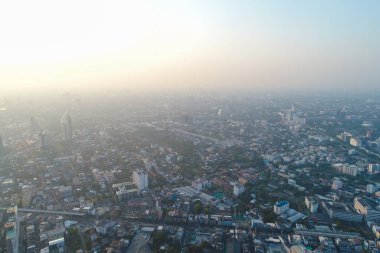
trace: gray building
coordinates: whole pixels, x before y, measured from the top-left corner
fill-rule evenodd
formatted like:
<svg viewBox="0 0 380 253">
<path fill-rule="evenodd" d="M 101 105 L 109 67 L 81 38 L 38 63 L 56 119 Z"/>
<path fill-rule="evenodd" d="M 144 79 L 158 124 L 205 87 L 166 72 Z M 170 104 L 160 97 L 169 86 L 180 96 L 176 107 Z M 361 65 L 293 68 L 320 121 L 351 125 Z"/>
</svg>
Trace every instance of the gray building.
<svg viewBox="0 0 380 253">
<path fill-rule="evenodd" d="M 322 208 L 331 219 L 336 219 L 344 221 L 355 222 L 361 222 L 363 218 L 363 214 L 358 214 L 352 206 L 339 202 L 334 202 L 322 201 L 321 204 Z"/>
</svg>

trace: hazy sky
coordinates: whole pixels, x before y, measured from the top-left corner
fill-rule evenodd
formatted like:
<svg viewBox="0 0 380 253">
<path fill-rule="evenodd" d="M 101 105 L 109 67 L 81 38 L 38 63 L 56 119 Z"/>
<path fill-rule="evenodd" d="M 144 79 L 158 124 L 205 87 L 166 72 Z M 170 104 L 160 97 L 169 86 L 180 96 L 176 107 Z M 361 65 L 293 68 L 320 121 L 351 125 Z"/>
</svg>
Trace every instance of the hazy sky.
<svg viewBox="0 0 380 253">
<path fill-rule="evenodd" d="M 264 0 L 260 1 L 214 0 L 160 1 L 156 0 L 114 1 L 110 0 L 72 1 L 37 0 L 29 1 L 12 0 L 0 2 L 0 85 L 2 90 L 33 88 L 57 88 L 71 90 L 77 88 L 106 89 L 116 87 L 153 89 L 172 88 L 190 89 L 223 87 L 231 89 L 246 88 L 260 89 L 275 88 L 326 88 L 349 89 L 355 87 L 380 87 L 380 0 L 318 0 L 312 1 Z"/>
</svg>

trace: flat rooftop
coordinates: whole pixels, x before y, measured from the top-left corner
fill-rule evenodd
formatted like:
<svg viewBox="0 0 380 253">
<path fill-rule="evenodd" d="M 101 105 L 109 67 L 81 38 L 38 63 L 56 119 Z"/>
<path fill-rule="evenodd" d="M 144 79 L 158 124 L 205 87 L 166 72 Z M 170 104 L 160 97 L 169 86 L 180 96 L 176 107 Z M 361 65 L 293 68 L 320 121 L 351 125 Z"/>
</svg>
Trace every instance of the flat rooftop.
<svg viewBox="0 0 380 253">
<path fill-rule="evenodd" d="M 281 207 L 285 205 L 288 205 L 288 202 L 286 201 L 278 201 L 274 204 L 277 206 Z"/>
</svg>

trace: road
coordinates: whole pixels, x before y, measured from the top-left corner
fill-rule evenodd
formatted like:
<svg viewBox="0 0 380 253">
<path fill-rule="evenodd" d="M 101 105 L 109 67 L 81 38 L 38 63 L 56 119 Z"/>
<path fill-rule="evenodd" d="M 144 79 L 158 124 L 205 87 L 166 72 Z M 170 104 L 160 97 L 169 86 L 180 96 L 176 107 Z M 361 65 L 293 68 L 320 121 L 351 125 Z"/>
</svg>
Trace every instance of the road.
<svg viewBox="0 0 380 253">
<path fill-rule="evenodd" d="M 170 131 L 188 138 L 194 139 L 194 138 L 222 147 L 227 147 L 235 145 L 241 145 L 245 144 L 241 141 L 235 140 L 220 140 L 216 138 L 210 136 L 206 136 L 201 134 L 190 132 L 187 131 L 182 129 L 176 128 L 169 129 L 169 131 Z M 157 130 L 164 130 L 164 129 L 154 124 L 149 123 L 146 122 L 142 125 L 149 127 L 155 128 Z"/>
</svg>

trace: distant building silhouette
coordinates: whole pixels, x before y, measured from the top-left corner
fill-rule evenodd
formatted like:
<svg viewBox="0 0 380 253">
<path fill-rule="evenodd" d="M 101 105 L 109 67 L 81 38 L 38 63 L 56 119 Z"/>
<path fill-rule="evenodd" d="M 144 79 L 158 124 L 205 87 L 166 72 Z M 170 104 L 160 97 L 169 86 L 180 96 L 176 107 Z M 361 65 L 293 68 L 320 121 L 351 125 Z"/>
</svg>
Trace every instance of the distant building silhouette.
<svg viewBox="0 0 380 253">
<path fill-rule="evenodd" d="M 4 155 L 4 148 L 2 135 L 0 135 L 0 156 Z"/>
<path fill-rule="evenodd" d="M 30 129 L 32 134 L 36 133 L 39 129 L 40 131 L 40 127 L 39 124 L 36 119 L 32 116 L 30 119 Z"/>
<path fill-rule="evenodd" d="M 40 140 L 41 149 L 47 149 L 48 145 L 47 140 L 47 134 L 44 132 L 42 132 L 39 134 Z"/>
<path fill-rule="evenodd" d="M 63 137 L 65 141 L 71 141 L 72 139 L 72 123 L 70 115 L 66 112 L 61 119 L 61 123 L 62 127 Z"/>
</svg>

